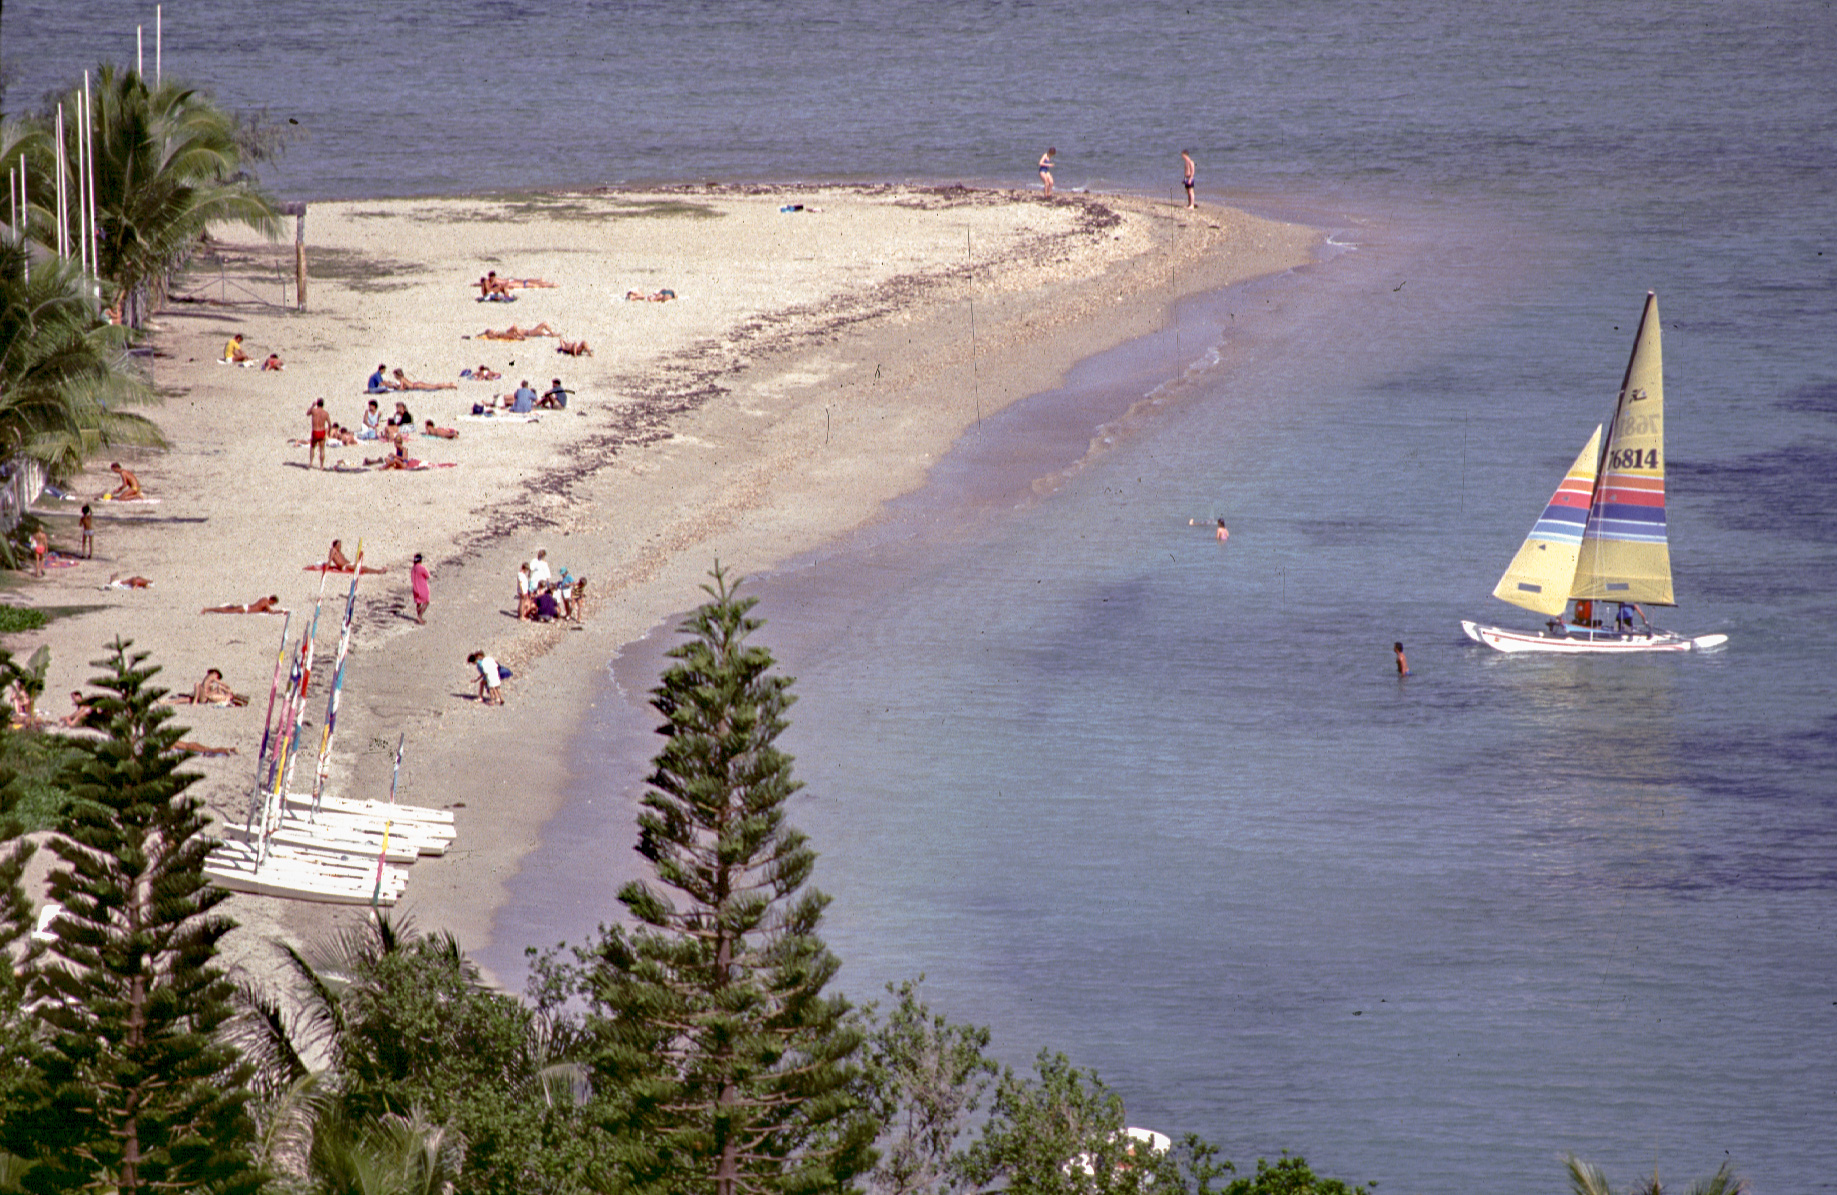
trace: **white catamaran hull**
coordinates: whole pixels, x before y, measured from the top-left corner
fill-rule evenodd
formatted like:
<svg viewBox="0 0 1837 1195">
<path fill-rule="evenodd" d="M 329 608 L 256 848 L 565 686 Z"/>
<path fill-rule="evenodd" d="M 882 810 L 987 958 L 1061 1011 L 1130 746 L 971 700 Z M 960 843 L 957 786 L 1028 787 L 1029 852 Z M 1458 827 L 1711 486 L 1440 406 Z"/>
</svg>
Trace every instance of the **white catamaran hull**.
<svg viewBox="0 0 1837 1195">
<path fill-rule="evenodd" d="M 1523 652 L 1622 654 L 1626 653 L 1703 651 L 1726 644 L 1728 636 L 1721 634 L 1712 634 L 1691 638 L 1668 632 L 1627 634 L 1557 635 L 1544 632 L 1526 632 L 1479 624 L 1470 620 L 1462 620 L 1462 627 L 1470 638 L 1502 652 L 1512 653 Z"/>
</svg>

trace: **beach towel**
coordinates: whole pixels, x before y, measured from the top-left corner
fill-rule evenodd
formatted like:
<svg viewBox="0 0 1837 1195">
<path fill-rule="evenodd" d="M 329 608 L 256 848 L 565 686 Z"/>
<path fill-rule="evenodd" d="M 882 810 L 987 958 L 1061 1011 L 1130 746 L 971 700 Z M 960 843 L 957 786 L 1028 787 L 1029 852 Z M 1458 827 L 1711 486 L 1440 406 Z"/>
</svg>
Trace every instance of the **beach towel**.
<svg viewBox="0 0 1837 1195">
<path fill-rule="evenodd" d="M 331 573 L 349 575 L 354 571 L 352 566 L 341 567 L 328 566 L 324 561 L 304 566 L 304 571 L 315 572 L 323 571 Z M 363 575 L 382 574 L 389 572 L 387 567 L 362 566 Z"/>
<path fill-rule="evenodd" d="M 44 562 L 44 566 L 48 568 L 65 568 L 74 567 L 81 563 L 81 558 L 63 556 L 53 552 L 48 555 Z"/>
<path fill-rule="evenodd" d="M 540 416 L 534 413 L 522 413 L 504 412 L 496 414 L 489 413 L 462 415 L 460 419 L 468 421 L 506 423 L 535 423 L 540 422 Z"/>
<path fill-rule="evenodd" d="M 475 301 L 480 302 L 513 302 L 517 301 L 515 296 L 494 293 L 486 296 L 481 296 Z"/>
<path fill-rule="evenodd" d="M 103 494 L 96 501 L 120 504 L 159 504 L 162 500 L 155 497 L 141 496 L 130 498 L 115 498 L 111 495 Z"/>
</svg>

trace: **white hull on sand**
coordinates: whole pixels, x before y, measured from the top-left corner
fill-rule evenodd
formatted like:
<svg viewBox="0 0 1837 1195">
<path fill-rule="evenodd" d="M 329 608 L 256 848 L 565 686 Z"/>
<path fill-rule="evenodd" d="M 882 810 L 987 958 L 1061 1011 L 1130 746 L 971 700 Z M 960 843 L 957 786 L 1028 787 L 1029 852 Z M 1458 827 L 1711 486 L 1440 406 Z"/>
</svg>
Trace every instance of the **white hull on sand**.
<svg viewBox="0 0 1837 1195">
<path fill-rule="evenodd" d="M 371 903 L 390 908 L 398 901 L 404 889 L 385 880 L 379 889 L 374 878 L 335 876 L 277 865 L 271 860 L 259 869 L 207 863 L 203 872 L 211 882 L 229 891 L 324 903 L 362 905 Z"/>
<path fill-rule="evenodd" d="M 1517 631 L 1462 620 L 1462 628 L 1471 639 L 1505 653 L 1534 652 L 1573 654 L 1624 654 L 1629 653 L 1705 651 L 1727 644 L 1728 635 L 1712 634 L 1691 638 L 1668 632 L 1618 634 L 1610 632 L 1580 632 L 1565 634 Z"/>
<path fill-rule="evenodd" d="M 272 846 L 335 852 L 367 858 L 373 862 L 380 854 L 388 863 L 409 864 L 416 862 L 421 852 L 413 841 L 392 836 L 385 849 L 380 835 L 375 836 L 332 833 L 324 826 L 288 820 L 269 832 L 268 840 Z M 220 827 L 219 832 L 224 839 L 247 845 L 256 841 L 256 834 L 242 827 Z"/>
<path fill-rule="evenodd" d="M 390 820 L 399 824 L 416 823 L 452 828 L 456 819 L 452 811 L 372 800 L 359 800 L 322 796 L 317 804 L 320 811 Z M 291 808 L 310 809 L 314 803 L 310 793 L 287 793 L 285 800 Z"/>
</svg>

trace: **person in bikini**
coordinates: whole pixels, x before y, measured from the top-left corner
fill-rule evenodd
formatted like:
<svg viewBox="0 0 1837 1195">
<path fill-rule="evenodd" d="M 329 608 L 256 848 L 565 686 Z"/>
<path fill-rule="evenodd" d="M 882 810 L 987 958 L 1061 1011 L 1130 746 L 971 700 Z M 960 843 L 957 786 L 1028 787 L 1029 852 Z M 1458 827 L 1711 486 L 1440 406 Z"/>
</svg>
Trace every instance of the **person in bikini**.
<svg viewBox="0 0 1837 1195">
<path fill-rule="evenodd" d="M 262 372 L 278 372 L 284 369 L 284 363 L 278 355 L 271 352 L 259 367 Z"/>
<path fill-rule="evenodd" d="M 308 458 L 308 467 L 312 467 L 313 457 L 317 455 L 320 469 L 325 469 L 325 445 L 331 426 L 331 420 L 323 398 L 319 398 L 308 410 L 310 422 L 310 436 Z"/>
<path fill-rule="evenodd" d="M 125 500 L 143 497 L 142 491 L 136 475 L 118 462 L 114 462 L 109 466 L 110 470 L 118 475 L 121 484 L 102 496 L 117 500 Z"/>
<path fill-rule="evenodd" d="M 529 329 L 522 329 L 514 324 L 502 331 L 487 329 L 480 334 L 481 339 L 504 341 L 520 341 L 533 337 L 557 337 L 560 335 L 545 321 L 544 321 Z"/>
<path fill-rule="evenodd" d="M 1183 150 L 1181 156 L 1183 163 L 1183 183 L 1187 199 L 1187 206 L 1189 210 L 1196 208 L 1195 195 L 1195 184 L 1196 168 L 1195 163 L 1189 151 Z"/>
<path fill-rule="evenodd" d="M 283 612 L 280 606 L 278 595 L 270 595 L 245 604 L 233 604 L 204 608 L 200 613 L 237 614 L 258 614 Z"/>
<path fill-rule="evenodd" d="M 677 298 L 676 294 L 672 289 L 664 288 L 656 292 L 648 293 L 637 290 L 628 290 L 625 300 L 632 301 L 667 302 Z"/>
<path fill-rule="evenodd" d="M 396 384 L 395 389 L 405 391 L 424 391 L 457 389 L 457 383 L 435 383 L 418 381 L 408 378 L 403 369 L 398 367 L 392 371 Z"/>
<path fill-rule="evenodd" d="M 341 571 L 348 571 L 351 567 L 351 562 L 343 553 L 340 539 L 333 539 L 327 553 L 326 562 L 331 568 Z"/>
<path fill-rule="evenodd" d="M 211 705 L 226 706 L 247 704 L 247 699 L 235 694 L 224 680 L 220 670 L 215 667 L 208 669 L 204 677 L 193 690 L 190 699 L 192 705 Z"/>
<path fill-rule="evenodd" d="M 482 363 L 474 369 L 466 372 L 472 380 L 479 380 L 488 381 L 501 379 L 502 374 L 489 368 Z"/>
<path fill-rule="evenodd" d="M 426 419 L 422 434 L 447 439 L 456 439 L 459 434 L 458 429 L 437 427 L 432 419 Z"/>
<path fill-rule="evenodd" d="M 575 357 L 591 357 L 593 354 L 588 344 L 584 339 L 576 341 L 569 341 L 564 339 L 559 341 L 556 352 Z"/>
<path fill-rule="evenodd" d="M 140 576 L 122 577 L 118 574 L 113 574 L 103 588 L 126 589 L 143 589 L 152 587 L 153 583 L 150 579 Z"/>
<path fill-rule="evenodd" d="M 1052 173 L 1056 148 L 1049 147 L 1039 160 L 1038 169 L 1043 187 L 1043 193 L 1045 197 L 1051 197 L 1053 193 L 1054 182 Z"/>
</svg>

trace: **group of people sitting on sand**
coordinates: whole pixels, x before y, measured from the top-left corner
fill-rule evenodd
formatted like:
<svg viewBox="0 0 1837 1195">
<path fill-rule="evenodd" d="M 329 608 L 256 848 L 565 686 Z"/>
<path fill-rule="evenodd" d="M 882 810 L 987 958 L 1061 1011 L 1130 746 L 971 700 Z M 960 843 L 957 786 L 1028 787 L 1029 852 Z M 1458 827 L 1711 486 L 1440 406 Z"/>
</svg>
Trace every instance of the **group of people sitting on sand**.
<svg viewBox="0 0 1837 1195">
<path fill-rule="evenodd" d="M 226 344 L 221 360 L 225 363 L 248 367 L 253 364 L 253 359 L 243 348 L 243 334 L 239 332 L 234 334 Z M 259 367 L 262 372 L 278 372 L 284 369 L 284 364 L 277 353 L 271 352 L 261 363 Z"/>
<path fill-rule="evenodd" d="M 564 620 L 579 622 L 580 618 L 580 602 L 585 586 L 585 579 L 575 580 L 565 568 L 555 577 L 546 559 L 546 550 L 541 548 L 533 559 L 519 565 L 516 582 L 517 616 L 519 620 L 545 622 Z"/>
<path fill-rule="evenodd" d="M 512 414 L 529 414 L 537 410 L 560 410 L 566 408 L 571 391 L 566 389 L 559 378 L 553 378 L 550 389 L 539 394 L 533 388 L 528 379 L 523 379 L 517 389 L 509 395 L 495 395 L 487 401 L 474 404 L 473 413 L 480 416 L 500 410 Z"/>
<path fill-rule="evenodd" d="M 625 297 L 626 301 L 666 302 L 676 299 L 677 295 L 672 289 L 663 288 L 655 292 L 646 292 L 634 289 L 628 291 Z"/>
</svg>

